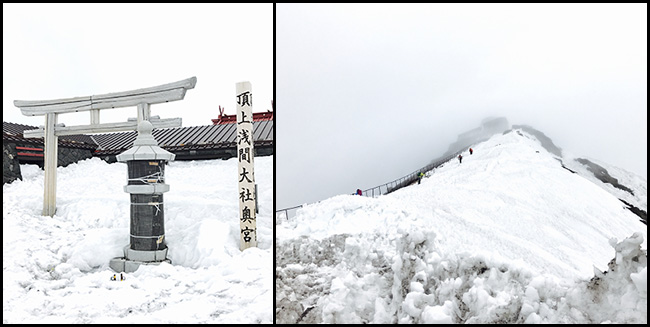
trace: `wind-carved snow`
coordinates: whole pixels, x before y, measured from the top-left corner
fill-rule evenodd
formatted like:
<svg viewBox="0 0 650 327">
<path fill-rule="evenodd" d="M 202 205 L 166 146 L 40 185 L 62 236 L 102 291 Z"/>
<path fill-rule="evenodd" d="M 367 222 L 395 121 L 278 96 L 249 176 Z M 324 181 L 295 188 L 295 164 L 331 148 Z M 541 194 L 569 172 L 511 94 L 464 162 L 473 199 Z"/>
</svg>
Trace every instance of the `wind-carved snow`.
<svg viewBox="0 0 650 327">
<path fill-rule="evenodd" d="M 257 216 L 258 247 L 240 251 L 237 176 L 237 160 L 177 161 L 169 163 L 165 170 L 170 190 L 164 196 L 166 242 L 172 264 L 163 263 L 158 266 L 141 266 L 136 272 L 127 274 L 124 281 L 110 281 L 114 272 L 108 267 L 109 259 L 123 255 L 123 247 L 129 243 L 130 197 L 123 190 L 127 176 L 126 164 L 120 163 L 108 164 L 95 157 L 57 170 L 57 211 L 54 217 L 41 216 L 43 193 L 43 171 L 33 165 L 21 165 L 23 180 L 3 185 L 3 323 L 273 323 L 272 273 L 273 259 L 273 157 L 255 157 L 255 171 L 260 207 Z"/>
<path fill-rule="evenodd" d="M 535 137 L 518 129 L 473 146 L 474 155 L 465 154 L 462 164 L 454 159 L 435 169 L 420 185 L 415 184 L 379 198 L 340 195 L 299 209 L 293 219 L 277 221 L 276 240 L 276 323 L 647 323 L 647 240 L 646 227 L 613 195 L 586 179 L 563 168 L 558 160 L 546 151 Z"/>
</svg>

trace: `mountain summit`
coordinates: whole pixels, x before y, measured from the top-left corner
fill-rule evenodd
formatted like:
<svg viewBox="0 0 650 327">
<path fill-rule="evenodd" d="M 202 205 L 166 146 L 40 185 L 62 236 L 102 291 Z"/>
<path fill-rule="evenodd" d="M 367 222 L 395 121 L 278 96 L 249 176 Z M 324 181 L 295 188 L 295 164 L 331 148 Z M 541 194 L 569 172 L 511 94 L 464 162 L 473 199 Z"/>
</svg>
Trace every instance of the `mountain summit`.
<svg viewBox="0 0 650 327">
<path fill-rule="evenodd" d="M 462 163 L 453 159 L 430 171 L 421 182 L 377 198 L 341 195 L 301 208 L 290 221 L 278 222 L 276 234 L 276 322 L 281 323 L 466 323 L 554 323 L 647 322 L 647 286 L 646 253 L 647 227 L 611 191 L 583 176 L 589 172 L 575 160 L 567 160 L 548 150 L 548 144 L 526 128 L 518 127 L 473 145 L 473 154 L 464 153 Z M 647 198 L 644 181 L 631 183 L 621 178 L 640 204 Z"/>
</svg>

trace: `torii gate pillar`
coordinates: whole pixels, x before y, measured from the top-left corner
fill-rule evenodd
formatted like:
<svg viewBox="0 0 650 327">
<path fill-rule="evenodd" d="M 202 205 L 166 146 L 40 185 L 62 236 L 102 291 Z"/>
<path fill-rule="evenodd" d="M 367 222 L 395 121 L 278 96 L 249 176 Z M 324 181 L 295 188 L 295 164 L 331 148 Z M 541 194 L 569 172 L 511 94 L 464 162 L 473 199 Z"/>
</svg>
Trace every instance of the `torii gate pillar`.
<svg viewBox="0 0 650 327">
<path fill-rule="evenodd" d="M 44 169 L 45 173 L 44 180 L 44 195 L 42 216 L 53 216 L 56 211 L 56 185 L 57 175 L 58 151 L 58 137 L 55 133 L 55 124 L 57 124 L 58 114 L 56 113 L 49 113 L 45 115 L 46 134 L 45 132 L 44 147 L 46 151 L 44 157 Z"/>
</svg>

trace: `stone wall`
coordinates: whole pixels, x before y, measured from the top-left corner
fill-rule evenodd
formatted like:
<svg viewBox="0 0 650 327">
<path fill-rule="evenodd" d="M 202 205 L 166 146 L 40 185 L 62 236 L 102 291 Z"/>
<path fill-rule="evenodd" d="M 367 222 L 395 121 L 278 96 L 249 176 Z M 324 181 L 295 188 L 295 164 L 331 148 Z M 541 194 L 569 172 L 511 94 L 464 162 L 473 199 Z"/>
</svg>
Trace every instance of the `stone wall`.
<svg viewBox="0 0 650 327">
<path fill-rule="evenodd" d="M 274 148 L 271 144 L 271 146 L 256 146 L 254 149 L 254 154 L 256 157 L 259 156 L 269 156 L 274 154 Z"/>
<path fill-rule="evenodd" d="M 11 143 L 7 143 L 3 142 L 3 184 L 12 182 L 17 179 L 23 180 L 20 171 L 19 162 L 17 156 L 17 152 L 15 148 L 15 144 Z"/>
<path fill-rule="evenodd" d="M 61 166 L 64 167 L 77 162 L 81 160 L 87 159 L 92 157 L 92 150 L 87 149 L 75 148 L 71 148 L 61 147 L 59 144 L 58 151 L 57 161 L 57 166 Z"/>
<path fill-rule="evenodd" d="M 22 179 L 20 171 L 19 160 L 17 154 L 16 146 L 25 147 L 32 147 L 41 148 L 42 145 L 29 144 L 25 143 L 18 143 L 4 142 L 3 140 L 3 184 L 12 182 L 17 179 Z M 60 144 L 58 148 L 57 166 L 64 167 L 82 160 L 92 157 L 93 151 L 89 149 L 62 147 Z M 43 165 L 43 157 L 32 157 L 27 163 L 38 164 L 42 169 Z"/>
</svg>

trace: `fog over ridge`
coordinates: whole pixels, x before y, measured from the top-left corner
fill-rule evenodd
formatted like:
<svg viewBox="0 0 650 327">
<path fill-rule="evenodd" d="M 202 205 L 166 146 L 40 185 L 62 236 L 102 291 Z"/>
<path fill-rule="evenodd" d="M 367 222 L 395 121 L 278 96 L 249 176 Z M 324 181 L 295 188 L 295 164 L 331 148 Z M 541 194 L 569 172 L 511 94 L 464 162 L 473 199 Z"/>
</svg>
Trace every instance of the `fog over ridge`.
<svg viewBox="0 0 650 327">
<path fill-rule="evenodd" d="M 510 124 L 529 125 L 544 133 L 559 147 L 577 156 L 601 160 L 647 178 L 647 13 L 647 4 L 277 4 L 276 39 L 276 98 L 280 112 L 277 116 L 277 207 L 282 208 L 315 201 L 379 185 L 408 174 L 444 154 L 460 134 L 478 127 L 485 117 L 506 117 Z"/>
</svg>

